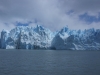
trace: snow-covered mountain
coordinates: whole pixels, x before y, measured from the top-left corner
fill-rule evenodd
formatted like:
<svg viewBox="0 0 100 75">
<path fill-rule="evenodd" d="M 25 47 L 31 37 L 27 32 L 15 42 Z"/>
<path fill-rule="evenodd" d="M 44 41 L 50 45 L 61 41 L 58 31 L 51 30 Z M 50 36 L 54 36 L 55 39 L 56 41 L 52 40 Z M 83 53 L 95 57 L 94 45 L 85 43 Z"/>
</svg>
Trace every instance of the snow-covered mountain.
<svg viewBox="0 0 100 75">
<path fill-rule="evenodd" d="M 14 29 L 10 30 L 12 31 L 7 31 L 3 30 L 1 33 L 1 49 L 49 49 L 51 46 L 51 42 L 53 38 L 54 37 L 53 32 L 50 31 L 50 30 L 38 25 L 36 26 L 38 27 L 32 28 L 34 27 L 23 26 L 19 26 Z"/>
<path fill-rule="evenodd" d="M 83 31 L 79 30 L 70 30 L 69 28 L 65 27 L 62 29 L 61 28 L 61 32 L 60 30 L 54 38 L 53 37 L 52 46 L 53 48 L 58 49 L 73 50 L 100 50 L 100 29 L 94 30 L 96 29 L 88 29 Z"/>
<path fill-rule="evenodd" d="M 59 31 L 57 32 L 53 32 L 48 29 L 43 27 L 44 26 L 37 25 L 37 27 L 20 26 L 19 26 L 15 28 L 10 31 L 3 30 L 1 33 L 0 44 L 0 48 L 3 49 L 58 49 L 56 50 L 60 49 L 63 50 L 61 49 L 70 50 L 100 50 L 100 29 L 88 29 L 83 31 L 81 30 L 71 30 L 67 27 L 65 27 Z"/>
</svg>

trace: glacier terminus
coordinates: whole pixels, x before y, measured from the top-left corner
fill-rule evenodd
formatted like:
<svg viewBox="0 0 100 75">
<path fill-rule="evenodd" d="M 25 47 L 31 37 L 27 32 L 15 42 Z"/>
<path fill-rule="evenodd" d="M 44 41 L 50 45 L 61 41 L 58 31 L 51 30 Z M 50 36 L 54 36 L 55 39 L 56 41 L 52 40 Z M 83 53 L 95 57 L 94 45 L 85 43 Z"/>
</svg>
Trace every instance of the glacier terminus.
<svg viewBox="0 0 100 75">
<path fill-rule="evenodd" d="M 15 28 L 9 31 L 5 30 L 3 30 L 1 31 L 0 42 L 0 49 L 34 49 L 32 50 L 39 49 L 47 49 L 64 50 L 100 50 L 100 29 L 96 29 L 92 28 L 93 29 L 77 30 L 72 30 L 67 27 L 65 27 L 60 30 L 56 32 L 52 32 L 52 31 L 40 25 L 35 26 L 37 27 L 22 26 L 18 26 Z"/>
</svg>

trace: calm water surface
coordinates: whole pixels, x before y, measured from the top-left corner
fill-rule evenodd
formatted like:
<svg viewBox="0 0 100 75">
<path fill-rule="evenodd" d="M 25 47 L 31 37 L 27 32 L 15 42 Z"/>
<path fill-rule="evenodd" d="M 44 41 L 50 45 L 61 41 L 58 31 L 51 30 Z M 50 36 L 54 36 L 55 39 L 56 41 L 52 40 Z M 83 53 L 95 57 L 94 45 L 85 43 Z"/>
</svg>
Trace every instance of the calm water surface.
<svg viewBox="0 0 100 75">
<path fill-rule="evenodd" d="M 59 50 L 0 50 L 0 75 L 100 75 L 100 51 L 75 51 Z"/>
</svg>

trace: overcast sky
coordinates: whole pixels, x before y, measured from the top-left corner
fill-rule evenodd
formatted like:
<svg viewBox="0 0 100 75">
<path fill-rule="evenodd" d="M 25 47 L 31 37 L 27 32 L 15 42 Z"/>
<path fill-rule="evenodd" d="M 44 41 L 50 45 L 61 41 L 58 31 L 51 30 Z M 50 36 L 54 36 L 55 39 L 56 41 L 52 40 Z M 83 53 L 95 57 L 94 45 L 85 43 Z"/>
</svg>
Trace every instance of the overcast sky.
<svg viewBox="0 0 100 75">
<path fill-rule="evenodd" d="M 68 25 L 69 28 L 74 29 L 79 29 L 96 28 L 100 28 L 100 0 L 0 0 L 0 32 L 3 29 L 11 30 L 9 29 L 16 27 L 14 26 L 25 25 L 34 26 L 38 24 L 48 28 L 54 31 L 54 30 L 58 30 Z"/>
</svg>

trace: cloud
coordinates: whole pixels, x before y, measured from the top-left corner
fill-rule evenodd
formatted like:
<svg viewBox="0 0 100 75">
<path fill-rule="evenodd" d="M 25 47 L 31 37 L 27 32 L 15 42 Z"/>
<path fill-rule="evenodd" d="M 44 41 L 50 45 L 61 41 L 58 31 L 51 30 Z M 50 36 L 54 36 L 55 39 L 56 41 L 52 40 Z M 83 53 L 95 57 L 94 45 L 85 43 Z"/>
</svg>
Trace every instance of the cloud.
<svg viewBox="0 0 100 75">
<path fill-rule="evenodd" d="M 6 24 L 2 23 L 0 23 L 0 32 L 3 30 L 12 30 L 10 29 L 15 28 L 15 25 L 11 23 L 10 25 L 10 23 L 8 24 L 4 23 Z M 1 36 L 1 35 L 0 34 L 0 36 Z"/>
<path fill-rule="evenodd" d="M 61 2 L 62 9 L 64 7 L 64 10 L 66 11 L 66 10 L 70 10 L 71 9 L 71 10 L 74 10 L 75 13 L 77 14 L 84 14 L 84 13 L 88 12 L 89 14 L 91 14 L 91 15 L 98 15 L 98 12 L 100 12 L 99 6 L 100 7 L 100 0 L 71 0 L 69 1 L 69 0 L 63 0 Z M 60 0 L 59 0 L 60 1 Z M 66 8 L 67 8 L 67 9 Z M 66 9 L 66 10 L 65 10 Z"/>
<path fill-rule="evenodd" d="M 85 15 L 83 14 L 88 13 L 89 16 L 99 17 L 100 9 L 99 10 L 100 5 L 100 1 L 98 0 L 0 0 L 0 23 L 1 23 L 0 25 L 2 29 L 5 28 L 6 30 L 7 26 L 11 26 L 7 29 L 11 29 L 11 28 L 15 27 L 16 23 L 25 24 L 29 24 L 31 26 L 35 26 L 36 24 L 40 24 L 46 27 L 51 29 L 52 30 L 56 30 L 60 29 L 68 24 L 69 28 L 74 29 L 81 29 L 90 28 L 92 27 L 96 28 L 100 27 L 100 25 L 99 27 L 100 22 L 96 22 L 94 21 L 90 24 L 85 20 L 81 20 L 80 17 L 80 15 Z"/>
</svg>

